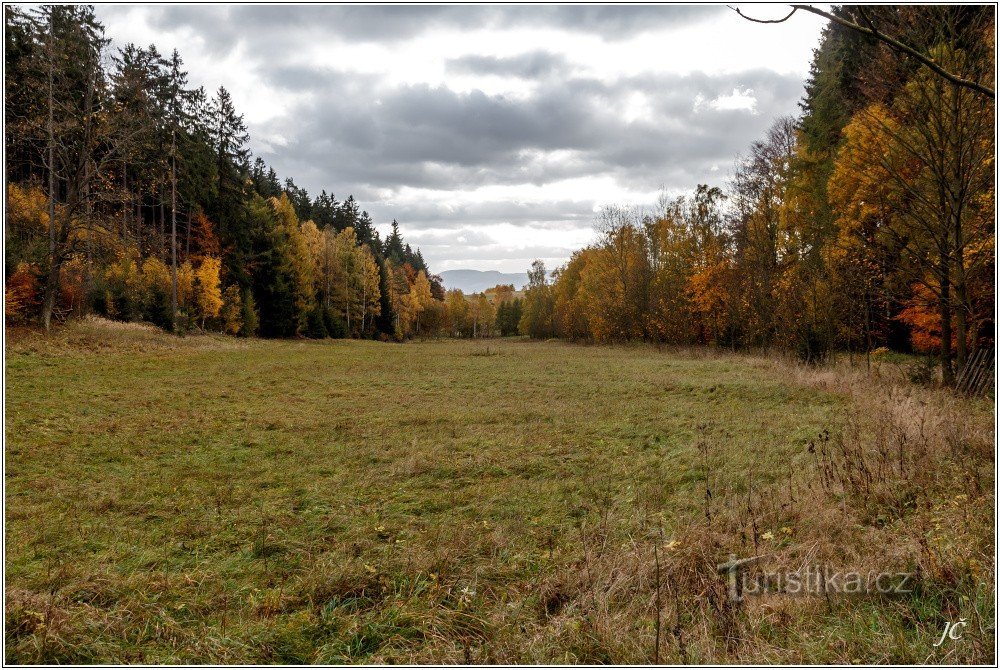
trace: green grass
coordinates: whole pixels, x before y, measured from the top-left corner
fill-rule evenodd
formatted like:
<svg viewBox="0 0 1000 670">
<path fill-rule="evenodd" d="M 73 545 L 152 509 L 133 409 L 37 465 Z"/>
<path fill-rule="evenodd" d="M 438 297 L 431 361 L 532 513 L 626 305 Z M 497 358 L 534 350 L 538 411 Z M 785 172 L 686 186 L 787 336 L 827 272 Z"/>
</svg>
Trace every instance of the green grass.
<svg viewBox="0 0 1000 670">
<path fill-rule="evenodd" d="M 607 649 L 585 615 L 558 617 L 566 595 L 546 599 L 544 589 L 588 559 L 588 535 L 613 521 L 620 530 L 602 535 L 624 546 L 637 530 L 655 522 L 670 536 L 703 513 L 706 484 L 720 500 L 779 483 L 811 463 L 806 445 L 823 429 L 836 430 L 849 406 L 847 395 L 795 382 L 776 363 L 762 359 L 683 355 L 646 347 L 595 347 L 525 341 L 385 343 L 358 341 L 240 341 L 202 337 L 180 342 L 152 334 L 84 334 L 57 345 L 14 344 L 7 351 L 6 498 L 8 662 L 214 662 L 269 663 L 445 661 L 558 662 L 649 661 L 649 649 Z M 628 622 L 649 634 L 650 620 Z"/>
</svg>

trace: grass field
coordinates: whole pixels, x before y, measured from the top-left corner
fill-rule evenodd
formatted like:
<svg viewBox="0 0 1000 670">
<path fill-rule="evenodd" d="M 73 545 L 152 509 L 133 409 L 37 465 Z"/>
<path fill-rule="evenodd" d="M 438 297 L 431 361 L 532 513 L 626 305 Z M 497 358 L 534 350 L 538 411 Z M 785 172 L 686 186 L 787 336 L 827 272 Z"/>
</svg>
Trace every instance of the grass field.
<svg viewBox="0 0 1000 670">
<path fill-rule="evenodd" d="M 23 334 L 8 339 L 6 377 L 6 658 L 8 662 L 336 663 L 341 662 L 993 662 L 994 627 L 992 411 L 988 402 L 955 401 L 942 392 L 908 388 L 885 369 L 878 380 L 853 370 L 809 370 L 781 360 L 648 347 L 596 347 L 515 340 L 418 342 L 401 345 L 359 341 L 247 341 L 203 336 L 178 340 L 142 327 L 91 322 L 68 326 L 55 335 Z M 829 562 L 841 568 L 918 571 L 919 592 L 907 596 L 759 597 L 732 604 L 713 566 L 729 556 L 769 555 L 770 568 Z M 935 648 L 945 621 L 968 619 L 964 639 Z"/>
</svg>

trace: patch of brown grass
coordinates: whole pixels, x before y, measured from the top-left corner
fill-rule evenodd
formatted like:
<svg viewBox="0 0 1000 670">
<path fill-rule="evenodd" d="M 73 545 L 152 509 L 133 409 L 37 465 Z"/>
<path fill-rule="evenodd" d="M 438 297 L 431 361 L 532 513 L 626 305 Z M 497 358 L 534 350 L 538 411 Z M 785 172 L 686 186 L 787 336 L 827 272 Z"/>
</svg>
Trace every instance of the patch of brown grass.
<svg viewBox="0 0 1000 670">
<path fill-rule="evenodd" d="M 134 353 L 150 353 L 189 350 L 222 349 L 222 350 L 247 348 L 260 344 L 256 341 L 246 340 L 209 333 L 194 333 L 183 336 L 174 336 L 151 324 L 135 322 L 120 322 L 93 315 L 56 325 L 47 333 L 38 327 L 8 327 L 5 332 L 7 353 L 32 354 L 51 357 L 63 356 L 67 354 Z"/>
</svg>

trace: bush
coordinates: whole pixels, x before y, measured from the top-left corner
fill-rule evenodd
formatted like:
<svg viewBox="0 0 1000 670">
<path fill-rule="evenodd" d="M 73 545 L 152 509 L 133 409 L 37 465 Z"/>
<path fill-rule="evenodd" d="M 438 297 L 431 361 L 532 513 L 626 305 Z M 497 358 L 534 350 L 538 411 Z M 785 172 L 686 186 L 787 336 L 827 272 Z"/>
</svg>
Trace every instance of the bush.
<svg viewBox="0 0 1000 670">
<path fill-rule="evenodd" d="M 41 298 L 40 283 L 37 276 L 39 272 L 37 265 L 20 262 L 11 277 L 6 281 L 5 290 L 5 319 L 12 323 L 22 323 L 35 316 L 41 304 Z"/>
<path fill-rule="evenodd" d="M 136 261 L 129 257 L 122 257 L 107 268 L 104 274 L 104 283 L 107 294 L 104 303 L 109 318 L 125 321 L 135 321 L 143 319 L 147 296 L 147 287 Z"/>
<path fill-rule="evenodd" d="M 326 330 L 329 337 L 338 339 L 347 337 L 348 333 L 346 324 L 340 315 L 332 308 L 327 308 L 323 310 L 323 319 Z"/>
<path fill-rule="evenodd" d="M 251 289 L 246 289 L 243 294 L 241 319 L 242 323 L 239 334 L 244 337 L 252 337 L 258 332 L 260 320 Z"/>
<path fill-rule="evenodd" d="M 907 376 L 912 384 L 922 386 L 929 386 L 936 380 L 936 362 L 933 357 L 926 356 L 920 358 L 915 362 L 906 367 Z"/>
<path fill-rule="evenodd" d="M 807 326 L 801 331 L 796 344 L 796 353 L 799 360 L 804 363 L 812 365 L 823 363 L 827 358 L 830 352 L 830 343 L 819 330 L 813 327 Z"/>
<path fill-rule="evenodd" d="M 173 316 L 171 306 L 171 298 L 169 292 L 164 291 L 158 287 L 154 287 L 149 290 L 145 313 L 145 319 L 157 326 L 168 331 L 173 331 Z"/>
<path fill-rule="evenodd" d="M 321 307 L 316 307 L 308 312 L 305 336 L 315 339 L 322 339 L 328 337 L 328 330 L 326 326 L 323 311 Z"/>
<path fill-rule="evenodd" d="M 731 323 L 724 326 L 718 336 L 716 342 L 717 346 L 733 349 L 743 348 L 745 345 L 745 339 L 741 324 Z"/>
<path fill-rule="evenodd" d="M 106 286 L 102 281 L 98 280 L 91 287 L 88 297 L 88 303 L 91 307 L 91 309 L 96 315 L 111 318 L 110 312 L 114 309 L 111 296 Z"/>
</svg>

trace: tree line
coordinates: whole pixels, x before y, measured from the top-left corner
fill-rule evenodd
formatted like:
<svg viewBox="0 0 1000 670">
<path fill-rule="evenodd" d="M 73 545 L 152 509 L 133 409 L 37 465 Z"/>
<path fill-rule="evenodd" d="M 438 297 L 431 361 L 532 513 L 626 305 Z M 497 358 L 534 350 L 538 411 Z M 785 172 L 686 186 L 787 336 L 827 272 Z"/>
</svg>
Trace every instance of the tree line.
<svg viewBox="0 0 1000 670">
<path fill-rule="evenodd" d="M 130 44 L 113 52 L 91 6 L 45 6 L 29 10 L 5 5 L 5 114 L 7 150 L 5 312 L 8 321 L 38 320 L 48 327 L 53 320 L 94 313 L 117 319 L 150 321 L 171 330 L 213 329 L 241 335 L 296 336 L 408 337 L 416 326 L 414 305 L 427 293 L 439 302 L 445 298 L 440 279 L 431 274 L 419 250 L 404 242 L 396 222 L 384 240 L 352 195 L 341 201 L 324 190 L 313 198 L 290 178 L 283 180 L 259 157 L 251 160 L 247 127 L 224 86 L 213 94 L 190 86 L 178 51 L 164 57 L 153 45 L 145 48 Z"/>
<path fill-rule="evenodd" d="M 799 118 L 781 118 L 735 162 L 732 180 L 723 188 L 700 185 L 690 196 L 662 199 L 651 212 L 632 207 L 605 207 L 598 220 L 598 242 L 580 251 L 548 277 L 539 262 L 533 267 L 525 299 L 521 331 L 532 336 L 615 341 L 642 339 L 673 343 L 794 349 L 807 361 L 823 359 L 831 350 L 871 351 L 880 347 L 937 354 L 946 384 L 976 347 L 993 346 L 995 290 L 994 100 L 971 86 L 957 84 L 866 35 L 831 22 L 816 50 Z M 962 81 L 990 85 L 994 70 L 994 16 L 989 8 L 948 6 L 895 7 L 835 8 L 834 14 L 854 23 L 862 9 L 865 20 L 932 55 L 935 62 Z"/>
</svg>

